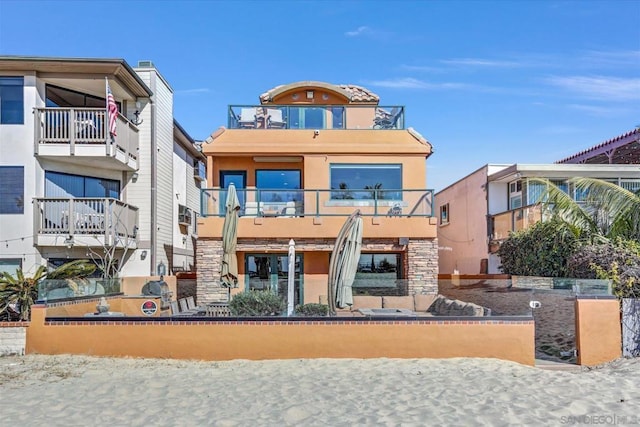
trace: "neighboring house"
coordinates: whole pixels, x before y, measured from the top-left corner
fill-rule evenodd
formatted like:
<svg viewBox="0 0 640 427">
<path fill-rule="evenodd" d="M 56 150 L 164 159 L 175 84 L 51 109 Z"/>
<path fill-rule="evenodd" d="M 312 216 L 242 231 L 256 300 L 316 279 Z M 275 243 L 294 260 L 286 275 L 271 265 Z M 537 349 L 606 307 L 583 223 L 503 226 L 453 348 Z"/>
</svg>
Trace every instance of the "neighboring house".
<svg viewBox="0 0 640 427">
<path fill-rule="evenodd" d="M 544 190 L 541 184 L 530 181 L 529 178 L 545 178 L 562 188 L 578 202 L 585 197 L 566 181 L 574 177 L 588 177 L 609 180 L 633 191 L 640 190 L 640 167 L 635 165 L 583 164 L 542 164 L 538 165 L 518 164 L 508 165 L 488 164 L 442 190 L 436 194 L 436 203 L 439 216 L 438 228 L 439 262 L 440 273 L 451 274 L 456 270 L 461 274 L 500 273 L 500 260 L 496 252 L 501 242 L 508 237 L 510 232 L 525 229 L 543 219 L 544 215 L 537 201 Z"/>
<path fill-rule="evenodd" d="M 197 258 L 198 267 L 197 294 L 199 302 L 227 301 L 230 295 L 220 284 L 221 242 L 226 190 L 232 182 L 237 187 L 240 206 L 237 251 L 239 270 L 239 287 L 232 292 L 254 289 L 267 289 L 285 296 L 288 275 L 287 254 L 290 239 L 294 239 L 296 251 L 295 274 L 295 304 L 327 302 L 327 282 L 330 255 L 337 236 L 348 215 L 359 209 L 364 219 L 362 254 L 353 289 L 353 293 L 375 295 L 402 295 L 437 292 L 437 256 L 436 223 L 432 214 L 433 192 L 426 189 L 426 159 L 433 152 L 430 143 L 411 128 L 405 129 L 403 107 L 380 107 L 378 96 L 361 87 L 305 81 L 276 87 L 260 96 L 260 105 L 230 106 L 228 128 L 220 128 L 205 141 L 202 149 L 208 160 L 209 181 L 213 188 L 204 190 L 198 233 Z"/>
<path fill-rule="evenodd" d="M 559 164 L 568 163 L 591 164 L 640 164 L 640 127 L 636 129 L 606 141 L 588 149 L 556 162 Z"/>
<path fill-rule="evenodd" d="M 31 272 L 39 265 L 57 265 L 69 260 L 103 257 L 106 250 L 114 249 L 117 260 L 124 256 L 120 276 L 155 275 L 161 262 L 166 268 L 176 264 L 185 269 L 193 266 L 193 241 L 195 222 L 187 226 L 179 225 L 177 212 L 180 203 L 197 210 L 196 193 L 201 182 L 200 173 L 194 178 L 193 165 L 199 166 L 204 157 L 195 148 L 192 139 L 174 122 L 172 90 L 149 61 L 134 69 L 121 59 L 51 58 L 0 56 L 0 271 L 14 271 L 18 267 Z M 116 136 L 111 136 L 106 99 L 106 80 L 117 104 Z M 176 167 L 184 172 L 175 176 Z"/>
</svg>

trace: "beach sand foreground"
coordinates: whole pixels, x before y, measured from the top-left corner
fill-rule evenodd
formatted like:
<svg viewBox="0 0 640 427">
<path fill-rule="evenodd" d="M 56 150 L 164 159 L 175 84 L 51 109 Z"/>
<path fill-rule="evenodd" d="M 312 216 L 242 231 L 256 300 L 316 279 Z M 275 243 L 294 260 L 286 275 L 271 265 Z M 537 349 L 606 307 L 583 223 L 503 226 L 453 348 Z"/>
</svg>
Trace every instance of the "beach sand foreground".
<svg viewBox="0 0 640 427">
<path fill-rule="evenodd" d="M 293 425 L 316 426 L 385 425 L 487 425 L 494 426 L 533 425 L 621 424 L 640 423 L 640 389 L 637 384 L 640 359 L 614 361 L 601 367 L 576 371 L 551 371 L 493 359 L 329 359 L 207 362 L 175 360 L 30 355 L 0 358 L 0 424 L 5 425 L 82 426 L 87 425 L 136 426 L 148 425 L 159 426 L 270 426 Z"/>
</svg>

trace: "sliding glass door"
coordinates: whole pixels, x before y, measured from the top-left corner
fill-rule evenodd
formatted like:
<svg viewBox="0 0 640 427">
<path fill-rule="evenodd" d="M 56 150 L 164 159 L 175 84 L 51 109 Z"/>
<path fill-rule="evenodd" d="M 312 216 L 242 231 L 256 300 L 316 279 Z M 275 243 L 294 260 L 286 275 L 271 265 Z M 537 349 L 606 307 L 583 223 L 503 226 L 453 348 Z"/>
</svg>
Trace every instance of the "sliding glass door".
<svg viewBox="0 0 640 427">
<path fill-rule="evenodd" d="M 277 294 L 287 303 L 288 276 L 288 254 L 247 254 L 245 258 L 246 286 L 246 290 L 255 290 L 270 291 Z M 302 281 L 301 277 L 302 265 L 302 254 L 296 254 L 295 261 L 294 284 L 294 305 L 303 303 Z"/>
</svg>

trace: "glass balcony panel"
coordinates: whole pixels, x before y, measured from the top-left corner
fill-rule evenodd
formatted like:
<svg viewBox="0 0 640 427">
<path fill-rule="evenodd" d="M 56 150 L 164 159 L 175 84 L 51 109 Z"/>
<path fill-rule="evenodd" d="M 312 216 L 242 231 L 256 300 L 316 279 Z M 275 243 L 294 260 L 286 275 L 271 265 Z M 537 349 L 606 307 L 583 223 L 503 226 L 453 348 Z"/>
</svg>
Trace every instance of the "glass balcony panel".
<svg viewBox="0 0 640 427">
<path fill-rule="evenodd" d="M 404 106 L 347 105 L 343 106 L 299 105 L 229 105 L 228 129 L 316 129 L 320 130 L 329 129 L 404 129 Z"/>
</svg>

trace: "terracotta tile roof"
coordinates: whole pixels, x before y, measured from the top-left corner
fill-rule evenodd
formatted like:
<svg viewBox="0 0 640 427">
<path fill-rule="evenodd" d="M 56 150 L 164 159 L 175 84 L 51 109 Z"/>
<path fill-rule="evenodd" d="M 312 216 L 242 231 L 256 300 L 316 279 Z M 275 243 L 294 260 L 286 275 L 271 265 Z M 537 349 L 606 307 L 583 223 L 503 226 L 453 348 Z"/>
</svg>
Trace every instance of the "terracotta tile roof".
<svg viewBox="0 0 640 427">
<path fill-rule="evenodd" d="M 555 162 L 556 164 L 565 163 L 575 163 L 579 162 L 592 163 L 610 163 L 608 162 L 601 162 L 597 157 L 605 156 L 602 160 L 606 159 L 605 151 L 614 150 L 612 163 L 618 163 L 622 164 L 629 163 L 640 163 L 640 128 L 628 132 L 603 142 L 590 148 Z"/>
<path fill-rule="evenodd" d="M 379 96 L 365 88 L 355 85 L 337 85 L 342 88 L 351 94 L 351 102 L 379 102 Z"/>
<path fill-rule="evenodd" d="M 279 85 L 267 91 L 259 96 L 260 102 L 265 103 L 269 102 L 274 96 L 276 94 L 280 92 L 283 88 L 306 84 L 309 84 L 310 86 L 321 85 L 321 87 L 327 87 L 334 86 L 338 92 L 345 92 L 350 95 L 351 102 L 360 102 L 375 103 L 379 102 L 379 96 L 376 94 L 361 86 L 344 84 L 336 85 L 320 82 L 314 82 L 310 81 L 308 82 L 301 82 L 283 85 Z"/>
</svg>

